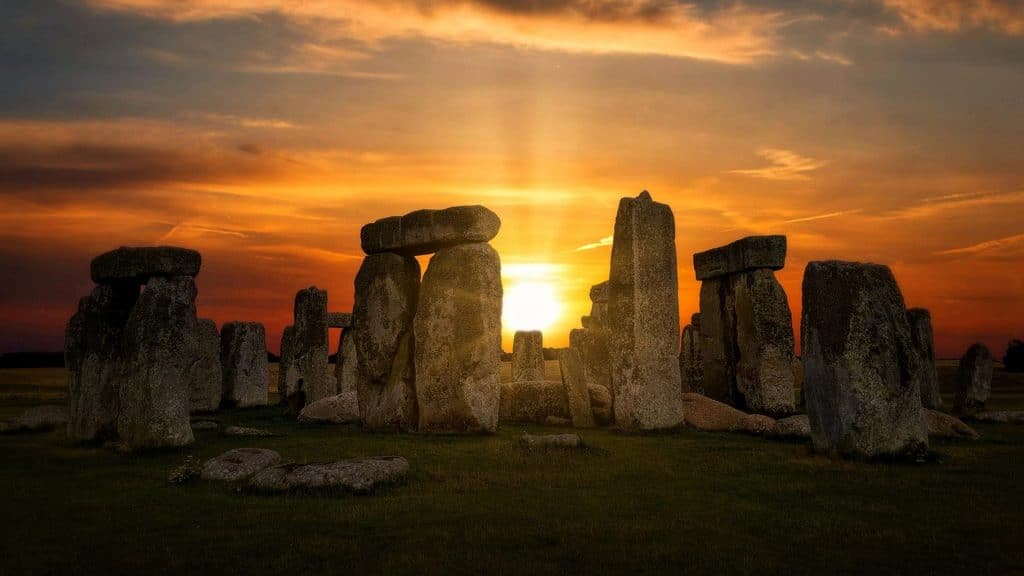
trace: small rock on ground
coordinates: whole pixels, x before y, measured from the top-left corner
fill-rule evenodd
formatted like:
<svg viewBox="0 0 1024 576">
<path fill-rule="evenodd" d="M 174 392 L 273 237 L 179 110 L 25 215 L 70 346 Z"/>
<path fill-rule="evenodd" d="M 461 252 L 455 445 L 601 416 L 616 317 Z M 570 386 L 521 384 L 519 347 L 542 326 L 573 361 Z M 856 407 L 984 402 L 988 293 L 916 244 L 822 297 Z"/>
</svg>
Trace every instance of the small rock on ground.
<svg viewBox="0 0 1024 576">
<path fill-rule="evenodd" d="M 811 433 L 809 417 L 805 414 L 800 414 L 777 420 L 767 436 L 783 439 L 810 439 Z"/>
<path fill-rule="evenodd" d="M 544 424 L 548 426 L 561 427 L 569 426 L 573 423 L 568 419 L 555 416 L 549 416 L 545 418 Z"/>
<path fill-rule="evenodd" d="M 1024 411 L 986 411 L 975 414 L 972 418 L 977 421 L 999 423 L 1016 423 L 1014 424 L 1024 423 Z"/>
<path fill-rule="evenodd" d="M 182 484 L 190 482 L 200 477 L 201 472 L 201 468 L 199 464 L 193 456 L 189 454 L 180 465 L 171 470 L 168 476 L 168 482 L 174 484 Z"/>
<path fill-rule="evenodd" d="M 524 433 L 519 440 L 522 445 L 528 447 L 545 447 L 568 448 L 578 448 L 583 446 L 582 442 L 579 436 L 574 434 L 536 435 L 532 435 L 528 433 Z"/>
<path fill-rule="evenodd" d="M 281 458 L 280 454 L 272 450 L 256 448 L 237 448 L 229 451 L 207 461 L 203 464 L 201 472 L 201 479 L 206 480 L 239 481 L 280 462 Z"/>
<path fill-rule="evenodd" d="M 235 426 L 228 426 L 223 433 L 226 436 L 260 437 L 278 437 L 282 435 L 267 430 L 247 427 Z"/>
<path fill-rule="evenodd" d="M 191 422 L 191 427 L 194 431 L 201 430 L 213 430 L 219 428 L 219 423 L 215 421 L 207 420 L 199 420 Z"/>
<path fill-rule="evenodd" d="M 380 485 L 399 482 L 407 477 L 409 470 L 409 464 L 404 458 L 395 456 L 386 457 L 351 459 L 332 462 L 302 465 L 298 464 L 283 464 L 264 469 L 256 474 L 250 482 L 251 487 L 257 490 L 271 492 L 285 492 L 293 490 L 340 490 L 360 494 L 370 493 Z"/>
</svg>

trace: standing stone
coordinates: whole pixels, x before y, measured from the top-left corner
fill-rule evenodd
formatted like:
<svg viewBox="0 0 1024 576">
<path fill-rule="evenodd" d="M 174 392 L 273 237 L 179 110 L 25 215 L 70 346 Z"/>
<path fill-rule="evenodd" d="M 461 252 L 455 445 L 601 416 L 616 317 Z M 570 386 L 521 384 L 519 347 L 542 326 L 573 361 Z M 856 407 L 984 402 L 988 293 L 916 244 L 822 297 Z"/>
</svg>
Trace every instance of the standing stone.
<svg viewBox="0 0 1024 576">
<path fill-rule="evenodd" d="M 298 373 L 295 361 L 295 344 L 294 325 L 289 325 L 283 329 L 280 348 L 277 389 L 279 397 L 279 404 L 290 406 L 294 405 L 294 410 L 289 409 L 289 413 L 297 414 L 305 404 L 305 392 L 298 387 Z"/>
<path fill-rule="evenodd" d="M 594 384 L 588 384 L 588 394 L 595 423 L 601 426 L 606 426 L 613 423 L 612 397 L 607 387 Z"/>
<path fill-rule="evenodd" d="M 792 371 L 794 343 L 792 318 L 785 292 L 771 270 L 763 268 L 731 276 L 734 303 L 736 344 L 737 352 L 735 380 L 737 406 L 753 413 L 777 415 L 789 415 L 795 411 L 794 375 Z"/>
<path fill-rule="evenodd" d="M 190 400 L 190 367 L 199 354 L 195 303 L 196 289 L 192 276 L 152 277 L 132 310 L 124 331 L 125 347 L 123 381 L 118 389 L 119 406 L 117 420 L 117 431 L 123 445 L 131 449 L 182 446 L 194 442 L 189 416 Z"/>
<path fill-rule="evenodd" d="M 533 381 L 544 380 L 545 374 L 542 332 L 538 331 L 518 331 L 514 333 L 513 354 L 511 370 L 513 381 Z"/>
<path fill-rule="evenodd" d="M 158 276 L 167 277 L 186 276 L 195 277 L 201 268 L 201 254 L 194 250 L 168 246 L 159 247 L 123 247 L 97 256 L 91 263 L 91 278 L 98 284 L 122 283 L 140 285 L 146 283 L 150 277 Z"/>
<path fill-rule="evenodd" d="M 552 419 L 560 419 L 570 422 L 572 417 L 564 383 L 559 381 L 526 381 L 522 382 L 508 382 L 501 384 L 500 395 L 499 420 L 503 422 L 530 422 L 544 424 Z"/>
<path fill-rule="evenodd" d="M 419 429 L 425 431 L 448 432 L 494 432 L 498 426 L 500 382 L 501 316 L 503 294 L 499 255 L 489 244 L 475 243 L 443 249 L 433 256 L 424 276 L 415 323 L 415 386 L 419 407 Z"/>
<path fill-rule="evenodd" d="M 139 286 L 133 283 L 120 283 L 95 287 L 90 295 L 81 299 L 78 310 L 67 324 L 65 339 L 65 363 L 69 372 L 69 411 L 68 434 L 72 439 L 86 441 L 110 439 L 116 436 L 117 420 L 118 390 L 121 380 L 123 354 L 122 336 L 132 310 L 139 296 Z"/>
<path fill-rule="evenodd" d="M 562 379 L 569 406 L 573 426 L 580 428 L 594 427 L 595 423 L 590 400 L 590 396 L 584 373 L 582 361 L 577 350 L 569 348 L 560 350 L 558 356 Z"/>
<path fill-rule="evenodd" d="M 703 393 L 703 371 L 700 341 L 700 313 L 692 314 L 691 323 L 684 327 L 681 340 L 680 359 L 680 367 L 683 386 L 683 392 Z"/>
<path fill-rule="evenodd" d="M 359 408 L 363 425 L 372 429 L 414 429 L 417 424 L 417 412 L 415 382 L 413 320 L 416 313 L 420 287 L 420 268 L 416 258 L 390 253 L 368 255 L 363 261 L 355 280 L 355 299 L 351 335 L 343 335 L 343 371 L 351 357 L 346 348 L 349 339 L 354 347 L 356 360 L 352 368 L 357 372 L 356 387 Z M 344 373 L 338 380 L 341 387 L 346 377 Z"/>
<path fill-rule="evenodd" d="M 500 229 L 500 218 L 494 213 L 482 205 L 452 207 L 441 210 L 418 210 L 405 215 L 385 218 L 366 225 L 361 230 L 361 246 L 366 254 L 392 252 L 408 256 L 431 254 L 445 248 L 468 243 L 484 243 L 494 238 Z"/>
<path fill-rule="evenodd" d="M 293 350 L 296 374 L 295 389 L 304 392 L 305 402 L 310 403 L 332 395 L 336 393 L 329 374 L 327 292 L 313 286 L 296 292 L 294 309 L 294 335 Z"/>
<path fill-rule="evenodd" d="M 352 324 L 352 313 L 330 312 L 327 317 L 327 321 L 329 328 L 341 328 L 343 329 L 350 328 Z"/>
<path fill-rule="evenodd" d="M 734 367 L 736 362 L 735 346 L 731 345 L 733 341 L 733 327 L 727 320 L 733 318 L 733 311 L 726 306 L 734 305 L 728 293 L 730 283 L 726 277 L 702 280 L 700 291 L 701 326 L 699 334 L 699 345 L 702 362 L 703 394 L 717 401 L 729 404 L 734 404 L 733 392 L 735 377 Z"/>
<path fill-rule="evenodd" d="M 934 339 L 930 313 L 927 309 L 919 308 L 907 309 L 907 317 L 911 332 L 911 338 L 913 349 L 918 357 L 918 370 L 916 376 L 919 384 L 922 404 L 925 408 L 938 409 L 942 404 L 934 352 Z"/>
<path fill-rule="evenodd" d="M 609 281 L 608 319 L 610 332 L 609 343 L 615 419 L 619 427 L 628 430 L 663 429 L 680 425 L 683 420 L 678 352 L 679 337 L 678 288 L 676 260 L 674 216 L 669 206 L 653 201 L 645 190 L 635 199 L 623 198 L 620 202 L 615 225 Z"/>
<path fill-rule="evenodd" d="M 964 416 L 972 416 L 983 409 L 989 396 L 994 363 L 992 354 L 983 343 L 978 342 L 972 345 L 960 360 L 958 370 L 956 384 L 956 394 L 954 404 L 954 413 Z"/>
<path fill-rule="evenodd" d="M 827 261 L 809 263 L 804 273 L 802 331 L 805 397 L 814 447 L 819 452 L 868 457 L 918 454 L 928 447 L 927 429 L 915 374 L 917 369 L 902 294 L 890 269 L 883 265 Z"/>
<path fill-rule="evenodd" d="M 223 326 L 221 334 L 221 361 L 223 376 L 223 403 L 244 408 L 267 405 L 269 393 L 269 378 L 265 337 L 265 330 L 262 324 L 255 322 L 229 322 Z"/>
<path fill-rule="evenodd" d="M 357 385 L 358 379 L 357 353 L 353 336 L 350 329 L 344 329 L 339 338 L 337 357 L 335 368 L 335 379 L 338 391 L 337 399 L 340 404 L 344 408 L 343 415 L 347 421 L 361 421 L 361 414 L 359 410 Z"/>
<path fill-rule="evenodd" d="M 220 362 L 220 336 L 215 321 L 208 319 L 199 319 L 197 326 L 198 357 L 191 370 L 190 412 L 205 412 L 217 410 L 221 402 L 222 388 L 222 368 Z"/>
</svg>

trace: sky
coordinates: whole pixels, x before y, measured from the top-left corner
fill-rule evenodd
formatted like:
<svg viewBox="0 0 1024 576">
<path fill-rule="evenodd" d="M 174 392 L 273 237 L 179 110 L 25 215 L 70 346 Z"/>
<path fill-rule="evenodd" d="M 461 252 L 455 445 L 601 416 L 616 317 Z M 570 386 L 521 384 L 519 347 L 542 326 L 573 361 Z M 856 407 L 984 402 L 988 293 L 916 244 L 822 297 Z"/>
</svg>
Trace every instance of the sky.
<svg viewBox="0 0 1024 576">
<path fill-rule="evenodd" d="M 525 281 L 547 288 L 558 305 L 544 345 L 562 346 L 589 308 L 588 287 L 607 278 L 615 211 L 620 198 L 645 190 L 674 209 L 682 322 L 700 306 L 690 255 L 755 233 L 788 235 L 788 265 L 777 274 L 788 294 L 799 337 L 800 285 L 806 262 L 829 258 L 890 264 L 909 306 L 931 309 L 939 357 L 955 357 L 979 339 L 1001 356 L 1008 339 L 1024 335 L 1024 3 L 1008 0 L 781 0 L 710 2 L 663 0 L 353 0 L 288 2 L 273 0 L 35 0 L 0 3 L 0 271 L 0 352 L 62 349 L 64 323 L 90 288 L 90 258 L 121 245 L 180 245 L 203 252 L 197 304 L 201 317 L 265 322 L 269 348 L 276 351 L 297 290 L 312 285 L 328 289 L 331 310 L 351 310 L 361 225 L 416 209 L 483 203 L 501 216 L 503 227 L 493 243 L 502 257 L 506 291 Z"/>
</svg>

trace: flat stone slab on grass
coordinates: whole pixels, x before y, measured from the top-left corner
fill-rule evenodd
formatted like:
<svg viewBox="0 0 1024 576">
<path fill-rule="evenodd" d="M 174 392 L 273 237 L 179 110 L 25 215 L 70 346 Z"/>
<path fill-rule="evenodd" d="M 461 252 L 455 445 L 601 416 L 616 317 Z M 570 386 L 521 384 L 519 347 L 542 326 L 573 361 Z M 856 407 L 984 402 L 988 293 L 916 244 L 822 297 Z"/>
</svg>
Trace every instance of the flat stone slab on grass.
<svg viewBox="0 0 1024 576">
<path fill-rule="evenodd" d="M 982 422 L 1003 423 L 1010 423 L 1019 424 L 1024 423 L 1024 411 L 987 411 L 974 414 L 971 419 Z"/>
<path fill-rule="evenodd" d="M 924 408 L 924 414 L 928 429 L 928 434 L 932 437 L 955 438 L 977 439 L 981 437 L 976 431 L 954 416 L 936 410 Z"/>
<path fill-rule="evenodd" d="M 775 424 L 771 431 L 767 434 L 768 436 L 783 439 L 811 439 L 810 419 L 805 413 L 796 415 L 776 420 Z"/>
<path fill-rule="evenodd" d="M 199 252 L 191 249 L 167 246 L 158 247 L 121 247 L 98 256 L 91 262 L 91 276 L 93 281 L 99 284 L 105 284 L 117 282 L 132 282 L 140 284 L 145 283 L 151 276 L 188 276 L 195 277 L 201 268 L 201 256 Z"/>
<path fill-rule="evenodd" d="M 191 427 L 193 431 L 202 430 L 214 430 L 219 428 L 219 423 L 215 421 L 209 420 L 197 420 L 191 422 Z"/>
<path fill-rule="evenodd" d="M 697 281 L 758 269 L 780 270 L 784 267 L 787 248 L 786 235 L 769 235 L 767 236 L 750 236 L 720 247 L 694 254 L 693 261 Z"/>
<path fill-rule="evenodd" d="M 68 412 L 66 407 L 54 405 L 45 405 L 27 409 L 24 413 L 16 417 L 0 421 L 0 433 L 11 433 L 48 430 L 63 426 L 68 423 Z"/>
<path fill-rule="evenodd" d="M 310 424 L 340 424 L 359 421 L 360 417 L 357 402 L 354 394 L 331 396 L 306 405 L 298 415 L 298 422 Z"/>
<path fill-rule="evenodd" d="M 418 210 L 405 215 L 385 218 L 363 226 L 360 235 L 362 250 L 368 254 L 393 252 L 409 256 L 430 254 L 446 248 L 462 244 L 488 242 L 496 236 L 501 226 L 500 218 L 493 212 L 482 205 L 452 207 L 440 210 Z"/>
<path fill-rule="evenodd" d="M 582 441 L 578 435 L 574 434 L 534 435 L 525 432 L 519 439 L 520 444 L 526 447 L 535 448 L 533 447 L 546 448 L 550 447 L 559 448 L 579 448 L 583 446 Z"/>
<path fill-rule="evenodd" d="M 224 453 L 207 461 L 203 464 L 200 476 L 203 480 L 236 481 L 246 478 L 262 470 L 279 463 L 281 459 L 280 454 L 272 450 L 257 448 L 237 448 Z"/>
<path fill-rule="evenodd" d="M 226 436 L 255 437 L 279 437 L 283 435 L 262 429 L 248 427 L 234 426 L 228 426 L 223 433 Z"/>
<path fill-rule="evenodd" d="M 285 492 L 295 490 L 340 490 L 360 494 L 370 493 L 380 485 L 400 482 L 408 476 L 409 464 L 406 459 L 396 456 L 349 459 L 327 463 L 305 464 L 283 464 L 264 469 L 255 475 L 250 482 L 251 488 L 268 492 Z"/>
</svg>

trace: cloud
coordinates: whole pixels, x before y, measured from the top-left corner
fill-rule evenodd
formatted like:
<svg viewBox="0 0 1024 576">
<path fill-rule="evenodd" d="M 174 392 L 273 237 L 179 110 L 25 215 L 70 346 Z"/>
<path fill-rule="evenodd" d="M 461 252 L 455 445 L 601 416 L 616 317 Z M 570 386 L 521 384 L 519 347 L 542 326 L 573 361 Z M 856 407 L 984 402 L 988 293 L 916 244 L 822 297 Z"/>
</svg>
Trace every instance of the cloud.
<svg viewBox="0 0 1024 576">
<path fill-rule="evenodd" d="M 452 42 L 485 42 L 567 52 L 653 54 L 739 64 L 750 62 L 776 53 L 776 37 L 794 18 L 785 19 L 781 11 L 755 8 L 739 3 L 716 9 L 698 9 L 695 5 L 671 0 L 555 0 L 550 2 L 485 0 L 384 0 L 366 3 L 353 0 L 288 2 L 283 0 L 213 0 L 206 2 L 174 0 L 86 0 L 93 8 L 133 13 L 178 22 L 254 18 L 274 14 L 319 30 L 372 43 L 387 39 L 419 37 Z M 312 56 L 333 59 L 335 55 L 314 52 Z"/>
<path fill-rule="evenodd" d="M 992 30 L 1009 35 L 1024 35 L 1024 4 L 1016 0 L 884 0 L 885 6 L 897 13 L 906 28 L 914 32 L 957 32 L 974 29 Z"/>
<path fill-rule="evenodd" d="M 805 180 L 809 178 L 808 173 L 825 166 L 827 162 L 799 155 L 789 150 L 769 148 L 763 148 L 758 151 L 758 155 L 768 160 L 772 165 L 764 168 L 731 170 L 732 173 L 750 177 L 774 180 Z"/>
<path fill-rule="evenodd" d="M 1024 233 L 982 242 L 964 247 L 950 249 L 936 252 L 935 255 L 946 256 L 969 256 L 1016 248 L 1024 244 Z"/>
<path fill-rule="evenodd" d="M 859 213 L 863 211 L 860 209 L 852 209 L 848 210 L 838 211 L 821 214 L 793 219 L 783 221 L 787 224 L 807 222 L 834 218 Z"/>
<path fill-rule="evenodd" d="M 577 252 L 584 251 L 607 246 L 611 246 L 613 243 L 613 236 L 607 236 L 602 238 L 596 242 L 583 245 L 575 249 Z"/>
</svg>

